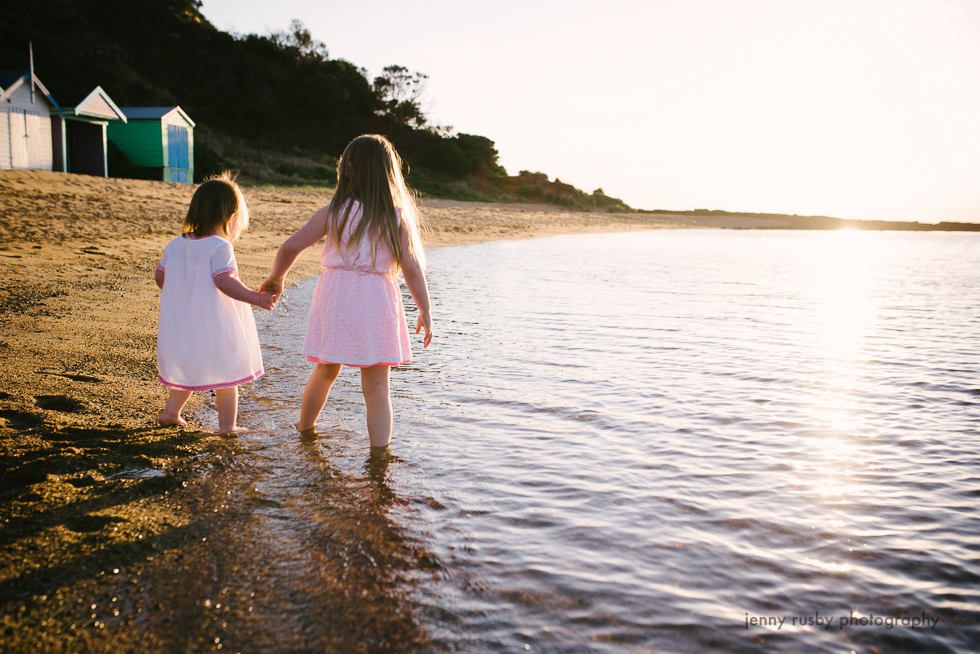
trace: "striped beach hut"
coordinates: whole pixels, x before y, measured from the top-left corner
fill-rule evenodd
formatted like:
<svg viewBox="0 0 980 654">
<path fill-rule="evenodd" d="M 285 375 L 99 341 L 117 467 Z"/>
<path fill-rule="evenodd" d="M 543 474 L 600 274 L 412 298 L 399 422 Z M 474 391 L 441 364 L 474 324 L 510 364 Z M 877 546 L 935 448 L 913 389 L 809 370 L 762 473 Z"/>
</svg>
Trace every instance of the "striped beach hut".
<svg viewBox="0 0 980 654">
<path fill-rule="evenodd" d="M 126 123 L 127 118 L 101 87 L 97 87 L 76 106 L 59 110 L 56 116 L 52 116 L 52 129 L 54 165 L 57 171 L 108 177 L 107 126 L 113 123 Z"/>
<path fill-rule="evenodd" d="M 113 123 L 108 126 L 108 139 L 117 145 L 134 163 L 159 170 L 160 179 L 168 182 L 193 183 L 193 131 L 195 124 L 179 106 L 167 107 L 123 107 L 122 111 L 127 119 L 125 123 Z"/>
<path fill-rule="evenodd" d="M 52 143 L 52 113 L 57 113 L 60 108 L 46 88 L 30 70 L 0 71 L 0 169 L 52 170 L 54 162 Z"/>
</svg>

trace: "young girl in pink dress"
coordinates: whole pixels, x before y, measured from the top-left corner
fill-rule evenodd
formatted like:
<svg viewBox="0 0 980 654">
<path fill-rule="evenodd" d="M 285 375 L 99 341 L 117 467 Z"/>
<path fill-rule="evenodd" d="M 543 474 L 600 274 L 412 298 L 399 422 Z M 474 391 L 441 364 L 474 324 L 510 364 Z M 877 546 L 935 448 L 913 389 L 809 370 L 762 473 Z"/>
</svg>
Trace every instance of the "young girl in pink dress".
<svg viewBox="0 0 980 654">
<path fill-rule="evenodd" d="M 271 310 L 276 301 L 271 293 L 253 291 L 240 282 L 232 243 L 248 225 L 248 212 L 242 192 L 227 173 L 202 183 L 193 196 L 183 227 L 183 233 L 168 244 L 155 273 L 156 284 L 162 290 L 158 334 L 158 379 L 171 390 L 166 406 L 158 421 L 162 425 L 187 424 L 180 414 L 193 391 L 215 390 L 220 434 L 245 431 L 236 425 L 238 386 L 256 379 L 264 373 L 256 327 L 250 304 Z"/>
<path fill-rule="evenodd" d="M 411 348 L 401 295 L 396 277 L 400 270 L 419 312 L 415 333 L 425 330 L 423 345 L 427 347 L 432 338 L 429 295 L 424 274 L 425 258 L 419 235 L 419 214 L 401 173 L 401 160 L 390 143 L 383 136 L 367 135 L 354 139 L 346 148 L 339 163 L 337 189 L 329 205 L 315 212 L 307 224 L 288 239 L 279 249 L 271 273 L 260 289 L 279 297 L 288 271 L 302 252 L 326 237 L 321 260 L 324 268 L 313 297 L 303 352 L 315 365 L 303 394 L 299 431 L 312 430 L 343 364 L 360 368 L 371 446 L 388 446 L 393 425 L 389 386 L 389 367 L 411 362 Z"/>
</svg>

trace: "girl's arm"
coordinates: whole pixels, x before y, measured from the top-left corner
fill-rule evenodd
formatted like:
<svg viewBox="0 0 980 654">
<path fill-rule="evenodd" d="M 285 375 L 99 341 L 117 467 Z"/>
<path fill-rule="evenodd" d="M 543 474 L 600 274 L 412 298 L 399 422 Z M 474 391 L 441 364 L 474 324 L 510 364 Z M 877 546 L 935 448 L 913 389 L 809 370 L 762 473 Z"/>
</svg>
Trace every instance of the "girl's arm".
<svg viewBox="0 0 980 654">
<path fill-rule="evenodd" d="M 275 305 L 275 297 L 270 293 L 262 291 L 254 291 L 245 286 L 233 273 L 229 272 L 228 273 L 220 274 L 213 278 L 213 283 L 219 290 L 230 298 L 268 310 L 272 310 Z"/>
<path fill-rule="evenodd" d="M 402 255 L 401 267 L 406 284 L 419 312 L 417 323 L 416 335 L 424 328 L 425 334 L 423 344 L 424 348 L 428 346 L 432 338 L 432 323 L 430 313 L 430 302 L 426 279 L 423 271 L 411 247 L 412 241 L 410 229 L 403 220 L 399 229 Z"/>
<path fill-rule="evenodd" d="M 316 243 L 327 235 L 327 223 L 328 207 L 324 207 L 313 214 L 307 224 L 291 236 L 278 250 L 270 273 L 260 287 L 260 291 L 268 292 L 277 297 L 282 293 L 285 277 L 301 253 Z"/>
<path fill-rule="evenodd" d="M 155 268 L 155 282 L 159 289 L 163 289 L 165 277 L 165 272 L 159 268 Z"/>
</svg>

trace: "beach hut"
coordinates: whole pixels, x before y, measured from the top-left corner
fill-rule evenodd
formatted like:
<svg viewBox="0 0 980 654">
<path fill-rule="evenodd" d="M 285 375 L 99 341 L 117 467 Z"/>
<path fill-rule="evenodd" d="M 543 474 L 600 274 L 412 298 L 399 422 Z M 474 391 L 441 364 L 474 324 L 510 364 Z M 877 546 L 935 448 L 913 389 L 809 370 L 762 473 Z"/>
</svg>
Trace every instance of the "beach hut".
<svg viewBox="0 0 980 654">
<path fill-rule="evenodd" d="M 55 170 L 104 177 L 108 177 L 107 126 L 112 123 L 126 123 L 127 118 L 101 87 L 96 87 L 89 95 L 74 107 L 62 109 L 52 119 L 52 133 L 54 162 Z"/>
<path fill-rule="evenodd" d="M 167 107 L 123 107 L 122 111 L 128 120 L 124 123 L 109 124 L 107 137 L 136 164 L 160 170 L 160 178 L 166 182 L 193 183 L 193 131 L 195 124 L 179 106 Z"/>
<path fill-rule="evenodd" d="M 0 71 L 0 169 L 52 170 L 54 161 L 52 142 L 52 112 L 59 112 L 60 108 L 40 80 L 29 70 Z"/>
</svg>

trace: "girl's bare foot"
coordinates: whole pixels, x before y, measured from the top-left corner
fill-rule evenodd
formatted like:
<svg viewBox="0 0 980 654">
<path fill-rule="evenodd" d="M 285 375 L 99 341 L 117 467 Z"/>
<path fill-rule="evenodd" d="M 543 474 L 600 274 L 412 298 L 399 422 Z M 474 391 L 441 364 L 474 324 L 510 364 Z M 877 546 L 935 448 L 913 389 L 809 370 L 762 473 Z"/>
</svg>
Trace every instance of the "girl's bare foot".
<svg viewBox="0 0 980 654">
<path fill-rule="evenodd" d="M 245 428 L 240 426 L 236 426 L 229 429 L 220 429 L 218 433 L 221 435 L 227 434 L 240 433 L 246 432 L 248 430 Z"/>
<path fill-rule="evenodd" d="M 187 426 L 187 422 L 179 414 L 175 417 L 167 414 L 168 413 L 162 413 L 157 419 L 158 424 L 162 426 L 171 426 L 176 425 Z"/>
<path fill-rule="evenodd" d="M 310 444 L 318 441 L 319 435 L 314 427 L 304 430 L 298 430 L 298 424 L 293 426 L 296 427 L 299 432 L 300 440 L 303 443 Z"/>
</svg>

